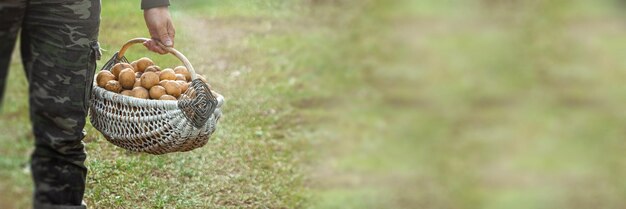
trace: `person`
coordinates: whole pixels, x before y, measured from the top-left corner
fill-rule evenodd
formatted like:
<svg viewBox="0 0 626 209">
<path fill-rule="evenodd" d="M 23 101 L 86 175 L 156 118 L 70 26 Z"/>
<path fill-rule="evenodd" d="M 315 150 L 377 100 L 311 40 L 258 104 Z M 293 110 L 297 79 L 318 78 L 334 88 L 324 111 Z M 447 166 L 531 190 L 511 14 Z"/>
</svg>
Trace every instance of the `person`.
<svg viewBox="0 0 626 209">
<path fill-rule="evenodd" d="M 0 8 L 0 98 L 3 96 L 11 55 L 16 43 L 17 35 L 20 30 L 20 52 L 29 85 L 29 110 L 35 141 L 35 148 L 31 156 L 30 168 L 34 183 L 33 208 L 86 208 L 83 200 L 87 170 L 84 164 L 86 156 L 82 140 L 85 135 L 84 130 L 92 83 L 96 67 L 96 60 L 100 58 L 98 39 L 101 4 L 99 0 L 1 0 Z M 143 43 L 148 49 L 162 54 L 167 53 L 154 42 L 159 41 L 170 47 L 174 45 L 175 32 L 168 9 L 169 0 L 143 0 L 141 4 L 147 29 L 153 40 Z"/>
</svg>

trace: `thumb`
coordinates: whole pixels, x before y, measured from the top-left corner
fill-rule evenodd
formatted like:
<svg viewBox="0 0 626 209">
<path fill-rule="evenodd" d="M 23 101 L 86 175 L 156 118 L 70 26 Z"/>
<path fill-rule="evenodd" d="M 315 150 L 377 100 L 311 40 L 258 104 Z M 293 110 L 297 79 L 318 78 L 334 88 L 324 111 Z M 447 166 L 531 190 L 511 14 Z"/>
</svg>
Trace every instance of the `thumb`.
<svg viewBox="0 0 626 209">
<path fill-rule="evenodd" d="M 159 32 L 159 38 L 161 42 L 165 45 L 170 47 L 173 46 L 173 42 L 166 28 L 160 28 L 158 34 Z"/>
</svg>

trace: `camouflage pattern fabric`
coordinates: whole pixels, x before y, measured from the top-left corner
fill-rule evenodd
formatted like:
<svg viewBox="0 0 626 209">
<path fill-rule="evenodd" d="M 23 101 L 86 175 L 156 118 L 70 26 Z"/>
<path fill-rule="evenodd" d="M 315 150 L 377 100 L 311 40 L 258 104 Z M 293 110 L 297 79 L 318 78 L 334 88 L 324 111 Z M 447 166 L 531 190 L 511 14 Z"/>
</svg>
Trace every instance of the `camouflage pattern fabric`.
<svg viewBox="0 0 626 209">
<path fill-rule="evenodd" d="M 29 85 L 30 114 L 35 140 L 35 148 L 31 160 L 31 173 L 35 183 L 34 198 L 34 208 L 84 208 L 83 199 L 87 169 L 84 164 L 86 156 L 82 142 L 89 98 L 95 70 L 95 62 L 100 56 L 97 40 L 100 17 L 100 0 L 1 0 L 0 8 L 0 92 L 4 92 L 5 82 L 12 51 L 15 45 L 17 35 L 20 30 L 20 50 Z"/>
</svg>

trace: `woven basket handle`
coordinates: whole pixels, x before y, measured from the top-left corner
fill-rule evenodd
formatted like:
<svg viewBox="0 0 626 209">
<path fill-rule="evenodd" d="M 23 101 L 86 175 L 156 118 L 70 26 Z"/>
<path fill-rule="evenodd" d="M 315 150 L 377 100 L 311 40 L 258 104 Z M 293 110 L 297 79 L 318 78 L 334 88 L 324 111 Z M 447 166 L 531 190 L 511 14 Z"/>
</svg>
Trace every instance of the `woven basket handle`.
<svg viewBox="0 0 626 209">
<path fill-rule="evenodd" d="M 192 65 L 186 57 L 181 53 L 177 50 L 172 47 L 169 47 L 164 45 L 159 41 L 155 41 L 160 47 L 164 49 L 168 52 L 176 56 L 179 60 L 183 62 L 184 66 L 188 69 L 191 75 L 192 80 L 193 80 L 197 79 L 197 75 Z M 139 43 L 143 43 L 146 41 L 151 40 L 147 38 L 135 38 L 128 41 L 123 45 L 118 54 L 117 60 L 120 60 L 124 55 L 127 49 L 132 45 Z"/>
</svg>

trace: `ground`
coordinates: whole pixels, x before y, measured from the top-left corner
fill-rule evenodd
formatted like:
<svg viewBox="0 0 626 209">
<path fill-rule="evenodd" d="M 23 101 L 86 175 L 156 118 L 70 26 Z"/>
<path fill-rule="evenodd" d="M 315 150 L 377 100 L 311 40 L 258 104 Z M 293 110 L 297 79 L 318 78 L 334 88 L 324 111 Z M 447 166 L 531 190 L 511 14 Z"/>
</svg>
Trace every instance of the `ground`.
<svg viewBox="0 0 626 209">
<path fill-rule="evenodd" d="M 85 201 L 95 208 L 484 208 L 625 208 L 626 186 L 620 180 L 625 173 L 622 153 L 626 146 L 623 141 L 626 113 L 622 107 L 626 99 L 622 81 L 626 73 L 626 63 L 620 56 L 626 48 L 626 31 L 621 1 L 554 0 L 534 1 L 454 0 L 448 1 L 426 0 L 385 1 L 379 0 L 226 1 L 197 0 L 173 2 L 172 11 L 177 29 L 176 46 L 227 100 L 218 129 L 207 145 L 194 151 L 157 156 L 127 152 L 110 144 L 89 125 L 86 138 L 89 173 Z M 0 208 L 29 208 L 32 186 L 27 168 L 32 143 L 27 108 L 26 81 L 15 52 L 0 123 Z M 100 40 L 107 59 L 128 39 L 147 35 L 137 1 L 104 1 Z M 178 64 L 174 57 L 156 55 L 138 47 L 129 51 L 130 60 L 148 55 L 163 66 Z"/>
</svg>

